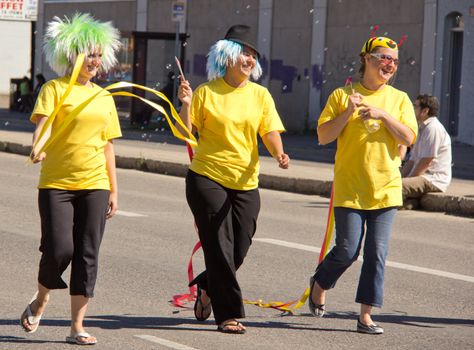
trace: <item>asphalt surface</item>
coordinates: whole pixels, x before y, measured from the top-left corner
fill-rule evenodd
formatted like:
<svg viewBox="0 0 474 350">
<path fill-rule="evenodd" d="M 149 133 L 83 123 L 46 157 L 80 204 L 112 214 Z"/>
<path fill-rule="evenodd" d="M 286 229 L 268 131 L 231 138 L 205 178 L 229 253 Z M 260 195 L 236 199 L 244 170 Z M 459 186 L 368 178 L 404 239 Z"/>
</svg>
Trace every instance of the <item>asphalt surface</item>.
<svg viewBox="0 0 474 350">
<path fill-rule="evenodd" d="M 132 170 L 118 169 L 120 214 L 108 222 L 102 247 L 97 287 L 86 317 L 86 329 L 97 337 L 100 343 L 94 349 L 302 349 L 472 349 L 474 344 L 474 273 L 474 250 L 473 219 L 418 211 L 399 211 L 392 234 L 386 272 L 384 308 L 374 310 L 374 320 L 385 328 L 385 334 L 380 336 L 361 335 L 355 332 L 358 305 L 353 303 L 360 266 L 358 261 L 342 276 L 335 289 L 328 293 L 327 304 L 328 316 L 321 319 L 310 317 L 306 304 L 293 315 L 283 317 L 275 310 L 246 306 L 247 317 L 243 321 L 249 330 L 243 337 L 216 333 L 212 317 L 204 323 L 195 321 L 191 310 L 177 309 L 168 303 L 172 295 L 186 292 L 187 263 L 196 239 L 191 213 L 185 202 L 184 181 L 181 177 L 167 176 Z M 39 256 L 39 218 L 36 201 L 36 188 L 39 166 L 26 165 L 24 156 L 0 153 L 0 190 L 2 197 L 0 204 L 2 261 L 0 272 L 2 280 L 0 331 L 0 349 L 71 349 L 64 341 L 69 329 L 68 290 L 54 291 L 39 329 L 35 334 L 26 335 L 19 325 L 19 316 L 34 292 Z M 328 200 L 324 197 L 261 189 L 262 208 L 254 241 L 238 277 L 245 297 L 252 300 L 285 301 L 297 299 L 308 285 L 308 279 L 315 267 L 325 228 Z M 196 273 L 204 267 L 200 250 L 193 260 Z M 63 277 L 68 282 L 68 270 Z"/>
</svg>

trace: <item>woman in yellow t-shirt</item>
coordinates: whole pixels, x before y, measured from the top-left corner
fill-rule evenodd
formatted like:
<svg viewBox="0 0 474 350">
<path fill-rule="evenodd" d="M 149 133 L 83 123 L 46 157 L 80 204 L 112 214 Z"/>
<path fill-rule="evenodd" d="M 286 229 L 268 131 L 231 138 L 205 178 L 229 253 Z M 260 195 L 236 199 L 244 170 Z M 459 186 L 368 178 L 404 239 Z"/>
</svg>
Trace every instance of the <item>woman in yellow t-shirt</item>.
<svg viewBox="0 0 474 350">
<path fill-rule="evenodd" d="M 337 89 L 331 94 L 318 122 L 318 136 L 320 144 L 327 144 L 337 139 L 337 150 L 335 162 L 334 188 L 334 211 L 336 227 L 335 245 L 318 267 L 310 280 L 311 293 L 308 302 L 311 313 L 315 316 L 323 316 L 325 309 L 325 292 L 334 286 L 340 276 L 357 259 L 365 234 L 364 257 L 356 298 L 356 302 L 361 304 L 360 315 L 357 322 L 357 332 L 375 334 L 382 334 L 384 329 L 374 323 L 371 317 L 372 307 L 381 307 L 383 302 L 383 286 L 385 262 L 393 220 L 398 206 L 402 205 L 401 179 L 399 170 L 400 162 L 398 144 L 409 146 L 416 140 L 417 125 L 412 104 L 407 94 L 387 84 L 396 72 L 399 64 L 397 43 L 386 37 L 374 37 L 367 41 L 361 51 L 361 81 L 356 84 Z"/>
<path fill-rule="evenodd" d="M 195 278 L 190 285 L 197 284 L 198 294 L 194 309 L 196 319 L 203 321 L 209 317 L 212 309 L 219 331 L 227 333 L 245 333 L 245 327 L 236 319 L 245 317 L 242 295 L 236 276 L 236 270 L 241 266 L 250 246 L 255 231 L 260 205 L 260 198 L 258 190 L 258 175 L 259 167 L 257 134 L 261 137 L 267 149 L 283 170 L 289 167 L 289 157 L 284 153 L 280 134 L 284 129 L 271 96 L 266 88 L 250 81 L 250 77 L 257 81 L 262 72 L 258 59 L 259 54 L 254 44 L 250 27 L 241 25 L 231 27 L 224 38 L 211 47 L 207 60 L 208 82 L 199 86 L 193 94 L 188 81 L 182 77 L 178 95 L 183 105 L 179 114 L 188 129 L 199 134 L 198 145 L 186 179 L 186 192 L 187 200 L 195 218 L 204 254 L 206 270 Z"/>
<path fill-rule="evenodd" d="M 84 331 L 83 322 L 89 300 L 93 295 L 97 275 L 99 247 L 102 239 L 106 220 L 114 215 L 118 207 L 118 198 L 113 139 L 122 136 L 113 99 L 101 88 L 90 81 L 99 71 L 111 68 L 116 64 L 115 52 L 119 46 L 119 32 L 109 24 L 96 21 L 88 14 L 76 14 L 71 19 L 55 17 L 46 29 L 45 44 L 46 57 L 53 70 L 64 77 L 47 82 L 40 92 L 30 120 L 37 124 L 32 141 L 36 146 L 31 155 L 33 162 L 42 164 L 39 185 L 38 201 L 41 220 L 41 256 L 38 279 L 38 291 L 21 316 L 21 325 L 28 334 L 36 331 L 48 301 L 50 290 L 68 288 L 61 275 L 71 263 L 70 291 L 71 299 L 71 324 L 70 335 L 66 337 L 66 342 L 83 345 L 95 344 L 97 339 Z M 44 136 L 37 142 L 39 135 L 67 89 L 72 68 L 79 54 L 85 54 L 85 59 L 76 82 Z M 82 103 L 97 93 L 99 97 L 84 108 L 72 119 L 68 118 L 71 112 Z"/>
</svg>

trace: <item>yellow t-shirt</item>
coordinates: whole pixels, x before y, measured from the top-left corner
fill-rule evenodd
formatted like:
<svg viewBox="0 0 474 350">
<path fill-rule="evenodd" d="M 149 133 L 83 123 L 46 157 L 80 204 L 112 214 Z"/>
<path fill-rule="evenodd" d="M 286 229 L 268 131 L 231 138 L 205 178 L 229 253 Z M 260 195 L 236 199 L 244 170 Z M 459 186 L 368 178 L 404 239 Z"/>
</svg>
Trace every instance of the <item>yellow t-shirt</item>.
<svg viewBox="0 0 474 350">
<path fill-rule="evenodd" d="M 200 85 L 194 93 L 191 108 L 191 122 L 196 128 L 199 134 L 198 146 L 190 167 L 192 171 L 207 177 L 230 189 L 243 190 L 250 190 L 258 187 L 258 180 L 259 166 L 257 133 L 261 136 L 272 131 L 282 132 L 285 130 L 277 111 L 273 100 L 267 89 L 251 81 L 241 88 L 233 88 L 221 78 Z"/>
<path fill-rule="evenodd" d="M 113 98 L 104 93 L 95 99 L 78 114 L 45 151 L 47 156 L 42 162 L 40 177 L 38 188 L 50 188 L 68 190 L 97 189 L 110 190 L 110 183 L 106 168 L 106 162 L 104 150 L 108 140 L 122 136 Z M 42 88 L 32 114 L 31 121 L 36 124 L 36 114 L 50 116 L 68 86 L 69 77 L 64 77 L 47 82 Z M 54 135 L 70 112 L 81 103 L 103 89 L 94 83 L 92 89 L 76 83 L 56 116 L 51 128 L 51 137 L 55 137 Z"/>
<path fill-rule="evenodd" d="M 378 131 L 369 134 L 356 109 L 337 139 L 337 148 L 334 173 L 334 206 L 371 210 L 402 205 L 402 184 L 399 170 L 400 160 L 397 141 L 381 123 Z M 384 110 L 412 130 L 416 136 L 418 129 L 413 106 L 407 94 L 388 85 L 379 91 L 371 91 L 364 88 L 361 84 L 357 82 L 354 86 L 355 91 L 362 95 L 364 103 Z M 337 88 L 330 96 L 318 122 L 318 126 L 333 119 L 345 110 L 348 104 L 348 97 L 351 93 L 350 87 Z"/>
</svg>

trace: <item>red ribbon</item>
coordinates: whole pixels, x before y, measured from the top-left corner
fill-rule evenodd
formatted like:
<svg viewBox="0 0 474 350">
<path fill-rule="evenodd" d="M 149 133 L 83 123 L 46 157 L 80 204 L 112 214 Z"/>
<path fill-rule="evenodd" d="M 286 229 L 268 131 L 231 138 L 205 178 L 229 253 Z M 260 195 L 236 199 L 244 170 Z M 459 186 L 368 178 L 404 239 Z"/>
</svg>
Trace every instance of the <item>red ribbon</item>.
<svg viewBox="0 0 474 350">
<path fill-rule="evenodd" d="M 376 31 L 380 28 L 379 27 L 378 25 L 374 25 L 373 29 L 370 35 L 371 38 L 374 38 L 375 36 Z"/>
<path fill-rule="evenodd" d="M 197 287 L 194 285 L 189 287 L 189 293 L 175 295 L 172 297 L 171 304 L 177 307 L 186 308 L 185 304 L 192 301 L 196 300 L 197 294 Z M 194 279 L 193 264 L 192 260 L 194 255 L 201 247 L 201 243 L 199 240 L 195 245 L 188 263 L 188 270 L 187 268 L 188 276 L 188 281 L 189 283 Z M 187 142 L 186 144 L 188 153 L 191 162 L 193 158 L 193 151 L 191 146 Z M 196 232 L 198 233 L 198 230 L 196 224 L 194 224 Z"/>
<path fill-rule="evenodd" d="M 197 295 L 197 289 L 195 285 L 189 287 L 189 293 L 183 294 L 178 294 L 173 296 L 171 302 L 173 306 L 179 307 L 186 308 L 185 303 L 191 302 L 195 300 Z M 194 247 L 190 259 L 188 263 L 188 279 L 190 283 L 194 279 L 193 266 L 192 260 L 194 255 L 201 246 L 201 242 L 199 240 Z"/>
<path fill-rule="evenodd" d="M 406 34 L 402 36 L 398 44 L 398 47 L 400 47 L 404 42 L 407 38 L 407 35 Z"/>
</svg>

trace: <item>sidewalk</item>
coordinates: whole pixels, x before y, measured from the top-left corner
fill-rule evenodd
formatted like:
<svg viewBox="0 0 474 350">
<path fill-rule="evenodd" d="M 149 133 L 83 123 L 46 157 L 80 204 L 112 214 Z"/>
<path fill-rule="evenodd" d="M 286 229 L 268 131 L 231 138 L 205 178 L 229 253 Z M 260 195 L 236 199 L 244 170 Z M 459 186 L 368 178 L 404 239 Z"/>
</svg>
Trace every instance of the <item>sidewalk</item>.
<svg viewBox="0 0 474 350">
<path fill-rule="evenodd" d="M 260 150 L 261 154 L 260 187 L 278 190 L 329 197 L 333 172 L 333 162 L 335 151 L 335 145 L 319 146 L 316 137 L 312 135 L 289 135 L 283 134 L 285 150 L 291 157 L 291 165 L 289 170 L 281 170 L 272 158 L 268 157 L 263 145 Z M 189 159 L 185 146 L 166 131 L 150 128 L 139 130 L 130 127 L 128 121 L 123 119 L 122 126 L 124 137 L 114 141 L 118 167 L 147 171 L 177 176 L 184 176 L 187 170 Z M 453 171 L 454 177 L 447 193 L 426 194 L 419 202 L 420 209 L 474 217 L 474 147 L 456 143 L 453 147 L 453 156 L 454 162 Z M 5 109 L 0 109 L 0 151 L 28 155 L 30 150 L 31 136 L 34 127 L 28 120 L 28 115 L 20 113 L 13 113 Z"/>
</svg>

